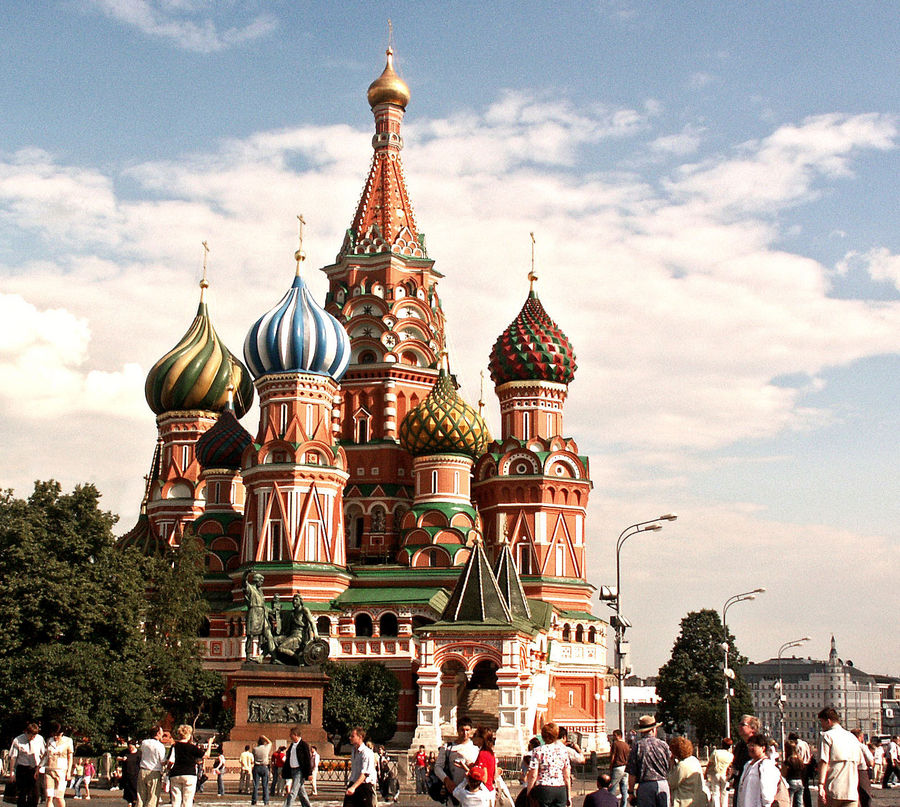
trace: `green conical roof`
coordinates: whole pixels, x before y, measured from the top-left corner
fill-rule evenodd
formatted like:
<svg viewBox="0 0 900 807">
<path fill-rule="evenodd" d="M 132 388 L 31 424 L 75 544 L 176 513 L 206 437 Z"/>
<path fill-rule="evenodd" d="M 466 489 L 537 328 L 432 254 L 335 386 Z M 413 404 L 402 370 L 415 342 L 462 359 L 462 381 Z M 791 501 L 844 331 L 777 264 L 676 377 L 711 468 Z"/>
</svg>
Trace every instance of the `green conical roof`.
<svg viewBox="0 0 900 807">
<path fill-rule="evenodd" d="M 511 614 L 479 540 L 475 544 L 468 560 L 458 579 L 457 584 L 441 617 L 442 622 L 483 622 L 487 621 L 511 624 Z"/>
<path fill-rule="evenodd" d="M 531 620 L 531 613 L 512 554 L 507 543 L 503 543 L 493 571 L 499 588 L 512 616 L 527 620 Z"/>
</svg>

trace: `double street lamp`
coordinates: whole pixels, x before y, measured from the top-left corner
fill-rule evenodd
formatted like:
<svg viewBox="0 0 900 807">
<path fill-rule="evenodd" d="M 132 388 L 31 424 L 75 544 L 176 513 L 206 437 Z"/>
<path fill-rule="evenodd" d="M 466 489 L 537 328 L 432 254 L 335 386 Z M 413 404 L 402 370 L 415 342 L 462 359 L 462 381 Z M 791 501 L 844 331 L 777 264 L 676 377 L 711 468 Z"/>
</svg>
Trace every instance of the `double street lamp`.
<svg viewBox="0 0 900 807">
<path fill-rule="evenodd" d="M 776 685 L 778 692 L 778 703 L 780 727 L 781 749 L 784 754 L 785 740 L 785 710 L 786 696 L 784 693 L 784 686 L 782 670 L 782 654 L 787 649 L 799 646 L 811 639 L 808 635 L 801 638 L 784 643 L 778 650 L 777 658 L 778 680 Z"/>
<path fill-rule="evenodd" d="M 734 672 L 729 666 L 728 660 L 729 654 L 728 632 L 726 618 L 728 609 L 736 603 L 756 599 L 757 595 L 766 591 L 763 586 L 752 590 L 733 595 L 727 599 L 722 608 L 722 622 L 725 640 L 719 646 L 724 652 L 724 665 L 723 669 L 725 692 L 725 707 L 726 737 L 731 738 L 731 719 L 730 710 L 731 682 L 735 676 Z"/>
<path fill-rule="evenodd" d="M 609 622 L 615 630 L 616 643 L 615 647 L 618 690 L 618 705 L 619 727 L 625 733 L 624 682 L 625 673 L 625 658 L 627 654 L 627 645 L 625 641 L 625 630 L 632 625 L 622 614 L 621 603 L 621 571 L 620 556 L 623 545 L 629 538 L 639 533 L 660 531 L 664 525 L 660 522 L 677 520 L 677 513 L 668 513 L 655 519 L 630 525 L 620 533 L 616 545 L 616 587 L 600 586 L 600 598 L 615 612 Z"/>
</svg>

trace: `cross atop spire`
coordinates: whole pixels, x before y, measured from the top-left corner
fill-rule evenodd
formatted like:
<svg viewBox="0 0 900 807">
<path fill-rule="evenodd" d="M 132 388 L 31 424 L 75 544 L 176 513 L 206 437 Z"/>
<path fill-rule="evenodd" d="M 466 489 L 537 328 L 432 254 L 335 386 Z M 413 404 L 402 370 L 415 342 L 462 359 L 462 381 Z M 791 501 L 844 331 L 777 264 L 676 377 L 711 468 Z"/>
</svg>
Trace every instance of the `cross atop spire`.
<svg viewBox="0 0 900 807">
<path fill-rule="evenodd" d="M 534 232 L 530 232 L 531 248 L 531 267 L 528 275 L 529 283 L 529 294 L 533 293 L 534 287 L 534 282 L 539 278 L 535 270 L 535 239 Z"/>
<path fill-rule="evenodd" d="M 297 215 L 298 223 L 298 248 L 296 251 L 294 256 L 297 264 L 296 271 L 298 277 L 300 273 L 300 265 L 302 261 L 304 261 L 306 256 L 303 250 L 303 234 L 304 226 L 306 223 L 302 213 Z"/>
<path fill-rule="evenodd" d="M 201 293 L 201 302 L 203 302 L 204 298 L 205 289 L 208 288 L 209 284 L 207 277 L 207 261 L 209 250 L 208 242 L 205 239 L 202 243 L 203 249 L 203 271 L 200 283 Z"/>
</svg>

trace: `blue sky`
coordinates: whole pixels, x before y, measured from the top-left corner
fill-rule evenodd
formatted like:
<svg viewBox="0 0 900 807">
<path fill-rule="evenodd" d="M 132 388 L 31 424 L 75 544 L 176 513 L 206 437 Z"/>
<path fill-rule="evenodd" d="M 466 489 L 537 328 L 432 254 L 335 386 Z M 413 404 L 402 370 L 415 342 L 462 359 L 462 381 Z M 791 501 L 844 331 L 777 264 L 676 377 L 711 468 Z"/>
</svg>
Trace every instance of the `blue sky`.
<svg viewBox="0 0 900 807">
<path fill-rule="evenodd" d="M 580 369 L 570 390 L 565 429 L 592 458 L 591 582 L 611 583 L 614 539 L 624 525 L 675 509 L 681 517 L 660 534 L 633 538 L 624 550 L 625 598 L 636 670 L 647 675 L 666 659 L 682 615 L 762 584 L 768 592 L 728 615 L 742 650 L 760 660 L 797 635 L 812 635 L 808 653 L 823 657 L 834 632 L 841 654 L 868 670 L 900 673 L 900 653 L 888 604 L 898 581 L 900 340 L 898 16 L 892 3 L 492 3 L 320 3 L 175 0 L 66 0 L 42 3 L 10 2 L 0 37 L 0 308 L 7 326 L 0 338 L 1 484 L 25 494 L 34 478 L 95 481 L 126 529 L 135 517 L 156 431 L 141 390 L 147 369 L 179 339 L 195 313 L 203 239 L 209 240 L 213 323 L 235 353 L 253 319 L 280 297 L 293 275 L 294 215 L 305 212 L 311 284 L 321 297 L 326 283 L 313 269 L 331 262 L 352 216 L 368 166 L 372 125 L 364 90 L 382 69 L 388 17 L 393 19 L 397 66 L 413 93 L 404 124 L 406 173 L 419 224 L 440 272 L 455 367 L 472 402 L 491 344 L 525 299 L 531 230 L 536 233 L 540 297 L 575 344 Z"/>
</svg>

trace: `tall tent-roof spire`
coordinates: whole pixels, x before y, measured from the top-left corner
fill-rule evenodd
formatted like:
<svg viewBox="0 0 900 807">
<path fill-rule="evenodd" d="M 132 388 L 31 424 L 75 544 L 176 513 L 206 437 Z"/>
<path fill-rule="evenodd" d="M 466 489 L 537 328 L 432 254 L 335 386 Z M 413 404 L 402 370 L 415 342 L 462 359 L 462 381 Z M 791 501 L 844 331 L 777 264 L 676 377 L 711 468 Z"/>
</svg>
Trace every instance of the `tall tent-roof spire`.
<svg viewBox="0 0 900 807">
<path fill-rule="evenodd" d="M 441 616 L 441 620 L 447 622 L 486 622 L 511 624 L 512 616 L 485 554 L 481 541 L 477 539 L 469 558 L 459 577 L 455 588 Z"/>
<path fill-rule="evenodd" d="M 501 593 L 509 609 L 511 616 L 531 620 L 531 613 L 511 551 L 507 543 L 503 543 L 493 570 Z"/>
<path fill-rule="evenodd" d="M 383 72 L 368 88 L 367 97 L 375 119 L 375 133 L 372 140 L 374 153 L 371 167 L 356 211 L 338 257 L 384 253 L 390 253 L 427 260 L 423 235 L 418 232 L 415 217 L 406 186 L 400 154 L 403 147 L 401 125 L 410 96 L 408 86 L 394 69 L 393 31 L 391 27 L 390 42 L 386 51 L 386 65 Z"/>
</svg>

